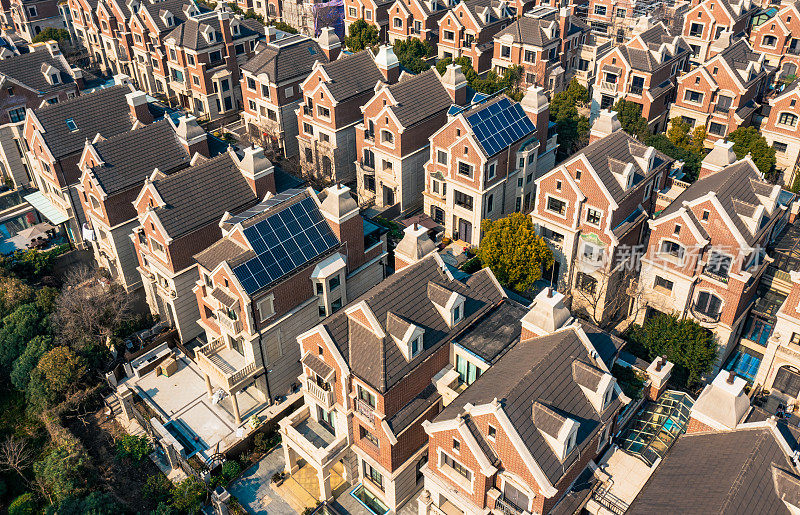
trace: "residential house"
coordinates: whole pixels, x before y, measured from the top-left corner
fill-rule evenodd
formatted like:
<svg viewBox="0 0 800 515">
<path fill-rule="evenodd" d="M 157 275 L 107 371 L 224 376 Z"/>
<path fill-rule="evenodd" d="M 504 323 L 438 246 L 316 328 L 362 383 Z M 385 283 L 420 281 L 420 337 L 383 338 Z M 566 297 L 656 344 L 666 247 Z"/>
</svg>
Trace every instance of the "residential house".
<svg viewBox="0 0 800 515">
<path fill-rule="evenodd" d="M 89 61 L 105 73 L 109 73 L 105 51 L 104 41 L 100 37 L 101 31 L 98 16 L 98 10 L 101 2 L 85 0 L 68 0 L 65 5 L 69 15 L 69 27 L 70 34 L 76 44 L 84 49 L 88 53 Z M 108 24 L 109 18 L 105 18 L 105 28 L 110 31 L 113 29 Z"/>
<path fill-rule="evenodd" d="M 524 211 L 530 208 L 536 177 L 553 166 L 556 135 L 549 133 L 549 103 L 540 88 L 530 87 L 522 101 L 518 103 L 504 96 L 484 97 L 453 113 L 445 126 L 431 136 L 429 160 L 425 163 L 426 179 L 424 197 L 424 212 L 445 228 L 445 235 L 477 247 L 482 237 L 481 224 L 482 219 L 496 220 L 510 213 Z"/>
<path fill-rule="evenodd" d="M 156 169 L 165 176 L 189 166 L 192 155 L 197 152 L 208 158 L 209 153 L 205 134 L 196 122 L 183 117 L 177 125 L 168 118 L 112 137 L 91 142 L 87 140 L 78 165 L 82 173 L 77 188 L 86 220 L 82 231 L 87 235 L 97 263 L 108 271 L 113 279 L 130 291 L 141 288 L 142 284 L 135 248 L 130 236 L 139 223 L 138 217 L 133 202 L 141 191 L 145 181 Z"/>
<path fill-rule="evenodd" d="M 55 225 L 65 224 L 70 240 L 77 245 L 82 245 L 81 230 L 82 224 L 86 221 L 77 189 L 81 172 L 78 164 L 87 140 L 92 141 L 111 137 L 130 131 L 135 124 L 149 124 L 154 118 L 144 93 L 134 90 L 130 84 L 120 83 L 106 89 L 35 109 L 28 108 L 23 132 L 26 143 L 27 157 L 33 179 L 32 184 L 39 190 L 25 198 Z M 118 76 L 118 82 L 127 80 Z"/>
<path fill-rule="evenodd" d="M 692 50 L 692 59 L 695 63 L 702 64 L 707 62 L 717 52 L 711 46 L 723 36 L 732 42 L 735 36 L 743 35 L 748 31 L 752 16 L 759 11 L 759 7 L 751 0 L 691 0 L 692 7 L 685 13 L 684 18 L 682 35 Z"/>
<path fill-rule="evenodd" d="M 380 41 L 386 41 L 389 19 L 388 10 L 393 5 L 393 0 L 344 0 L 344 29 L 345 33 L 349 33 L 349 27 L 356 21 L 360 19 L 377 28 L 379 33 Z"/>
<path fill-rule="evenodd" d="M 674 97 L 678 78 L 688 67 L 690 48 L 681 36 L 671 34 L 663 23 L 658 23 L 651 28 L 637 35 L 623 44 L 615 47 L 598 61 L 598 74 L 592 89 L 592 109 L 596 113 L 601 109 L 610 109 L 619 99 L 640 104 L 642 116 L 647 120 L 650 131 L 656 133 L 666 130 L 668 107 Z"/>
<path fill-rule="evenodd" d="M 766 118 L 760 125 L 759 130 L 766 140 L 775 150 L 777 167 L 783 170 L 783 180 L 785 184 L 791 185 L 800 163 L 800 111 L 800 88 L 796 82 L 782 91 L 768 98 L 767 102 L 768 106 L 765 110 Z"/>
<path fill-rule="evenodd" d="M 578 476 L 603 453 L 616 429 L 617 415 L 630 400 L 624 395 L 611 371 L 622 342 L 594 327 L 563 319 L 544 334 L 531 333 L 527 328 L 536 318 L 538 302 L 554 307 L 556 303 L 565 311 L 559 294 L 545 291 L 537 299 L 531 312 L 522 319 L 522 339 L 470 385 L 432 421 L 422 423 L 429 438 L 427 463 L 422 470 L 425 480 L 425 490 L 418 500 L 419 514 L 458 513 L 472 514 L 495 513 L 554 513 Z"/>
<path fill-rule="evenodd" d="M 475 71 L 480 74 L 491 69 L 494 47 L 493 39 L 496 34 L 513 22 L 514 15 L 509 9 L 508 2 L 493 0 L 462 0 L 439 20 L 439 34 L 438 59 L 449 57 L 455 59 L 468 56 Z"/>
<path fill-rule="evenodd" d="M 765 249 L 780 233 L 789 218 L 788 206 L 794 195 L 766 181 L 749 156 L 737 161 L 731 143 L 717 142 L 714 148 L 704 159 L 698 180 L 684 189 L 657 217 L 649 222 L 650 232 L 647 250 L 643 258 L 639 282 L 643 292 L 640 300 L 646 307 L 637 313 L 636 320 L 640 321 L 654 311 L 677 314 L 695 321 L 714 334 L 719 348 L 718 367 L 731 351 L 753 300 L 757 294 L 758 286 L 770 260 Z"/>
<path fill-rule="evenodd" d="M 301 84 L 303 92 L 303 107 L 297 109 L 300 164 L 304 175 L 320 178 L 325 181 L 352 183 L 356 181 L 355 164 L 358 159 L 356 152 L 356 125 L 364 120 L 360 109 L 374 94 L 377 86 L 382 83 L 395 83 L 399 77 L 399 61 L 389 46 L 381 46 L 375 55 L 368 49 L 349 55 L 344 56 L 329 63 L 318 62 L 314 64 L 312 72 Z"/>
<path fill-rule="evenodd" d="M 468 93 L 467 81 L 458 65 L 451 64 L 441 77 L 434 67 L 415 76 L 406 75 L 397 83 L 390 85 L 382 84 L 363 108 L 363 122 L 356 126 L 358 160 L 356 164 L 358 197 L 362 202 L 373 201 L 378 208 L 383 209 L 398 204 L 402 213 L 421 206 L 422 202 L 421 193 L 425 188 L 425 175 L 424 166 L 429 157 L 430 136 L 446 123 L 448 110 L 453 106 L 466 105 Z"/>
<path fill-rule="evenodd" d="M 388 30 L 388 42 L 393 45 L 398 41 L 405 41 L 414 38 L 430 43 L 434 48 L 439 40 L 438 22 L 447 11 L 457 4 L 452 0 L 414 0 L 408 1 L 396 0 L 387 10 L 389 19 Z"/>
<path fill-rule="evenodd" d="M 598 63 L 601 57 L 605 55 L 615 47 L 614 42 L 590 32 L 582 41 L 578 48 L 577 59 L 577 65 L 567 72 L 565 79 L 567 85 L 574 78 L 589 91 L 595 83 L 598 69 Z"/>
<path fill-rule="evenodd" d="M 155 169 L 147 179 L 134 202 L 139 223 L 130 236 L 134 244 L 146 299 L 151 312 L 178 330 L 181 341 L 185 343 L 203 333 L 203 328 L 196 322 L 200 317 L 197 300 L 193 290 L 198 279 L 197 263 L 192 256 L 211 246 L 222 237 L 220 221 L 225 213 L 236 214 L 254 206 L 269 193 L 275 192 L 274 168 L 258 147 L 250 147 L 239 154 L 231 148 L 217 156 L 207 159 L 200 153 L 205 140 L 198 136 L 189 141 L 193 151 L 190 166 L 168 175 Z"/>
<path fill-rule="evenodd" d="M 588 32 L 586 25 L 576 17 L 568 14 L 567 7 L 560 10 L 544 7 L 539 7 L 524 15 L 494 36 L 494 52 L 492 60 L 492 67 L 499 75 L 512 66 L 522 67 L 521 84 L 525 87 L 532 85 L 539 86 L 552 93 L 561 91 L 568 85 L 566 78 L 569 71 L 578 66 L 577 58 L 581 44 Z"/>
<path fill-rule="evenodd" d="M 234 18 L 231 12 L 222 9 L 190 17 L 163 37 L 167 55 L 165 68 L 152 70 L 157 81 L 166 83 L 170 92 L 176 95 L 181 107 L 197 116 L 212 120 L 225 117 L 237 116 L 242 100 L 240 65 L 245 63 L 252 56 L 257 39 L 264 34 L 263 26 L 257 20 Z"/>
<path fill-rule="evenodd" d="M 347 187 L 334 185 L 318 196 L 311 188 L 287 190 L 275 196 L 269 195 L 258 205 L 238 214 L 223 216 L 219 225 L 224 235 L 219 241 L 195 256 L 201 273 L 195 277 L 196 304 L 199 308 L 198 323 L 204 330 L 209 343 L 197 350 L 198 364 L 206 375 L 207 384 L 223 389 L 235 398 L 235 393 L 254 379 L 258 391 L 267 400 L 275 399 L 295 390 L 301 370 L 301 353 L 296 343 L 296 337 L 317 325 L 321 319 L 339 310 L 352 299 L 358 298 L 385 277 L 387 254 L 386 239 L 371 222 L 365 223 Z"/>
<path fill-rule="evenodd" d="M 548 272 L 561 291 L 568 292 L 573 296 L 573 310 L 581 310 L 594 320 L 607 320 L 627 313 L 626 288 L 634 273 L 633 250 L 643 244 L 647 220 L 654 211 L 657 194 L 664 186 L 674 167 L 673 160 L 655 149 L 643 144 L 622 130 L 615 112 L 602 111 L 591 130 L 589 145 L 535 181 L 536 198 L 531 216 L 539 234 L 545 239 L 553 252 L 555 260 L 554 268 Z"/>
<path fill-rule="evenodd" d="M 706 145 L 712 145 L 716 140 L 724 138 L 737 127 L 749 125 L 763 95 L 766 90 L 767 78 L 771 70 L 766 63 L 764 54 L 754 52 L 744 38 L 731 44 L 723 37 L 711 45 L 712 56 L 702 65 L 695 68 L 679 77 L 676 98 L 669 112 L 669 118 L 680 117 L 693 127 L 701 126 L 707 129 Z"/>
<path fill-rule="evenodd" d="M 779 70 L 779 76 L 797 76 L 800 65 L 800 7 L 794 2 L 788 2 L 780 5 L 778 12 L 763 23 L 753 28 L 749 38 L 754 51 L 765 55 L 769 65 Z"/>
<path fill-rule="evenodd" d="M 10 20 L 13 25 L 14 31 L 27 42 L 31 43 L 34 37 L 47 28 L 61 29 L 66 28 L 66 24 L 60 13 L 57 0 L 10 0 Z"/>
<path fill-rule="evenodd" d="M 50 103 L 64 101 L 77 95 L 83 84 L 82 70 L 71 68 L 55 42 L 33 44 L 29 46 L 29 53 L 10 56 L 0 60 L 0 143 L 0 175 L 12 180 L 16 187 L 27 185 L 33 180 L 25 154 L 25 139 L 22 134 L 27 108 L 36 109 L 45 102 Z"/>
<path fill-rule="evenodd" d="M 243 111 L 242 116 L 248 136 L 266 149 L 282 152 L 286 158 L 298 155 L 298 117 L 296 112 L 303 98 L 302 83 L 312 71 L 315 62 L 328 63 L 328 57 L 318 43 L 309 37 L 300 34 L 274 40 L 268 27 L 268 41 L 264 43 L 259 42 L 254 49 L 254 56 L 241 67 L 242 77 L 240 86 L 243 98 Z M 330 45 L 336 45 L 331 56 L 335 59 L 341 46 L 331 28 L 323 33 Z"/>
</svg>

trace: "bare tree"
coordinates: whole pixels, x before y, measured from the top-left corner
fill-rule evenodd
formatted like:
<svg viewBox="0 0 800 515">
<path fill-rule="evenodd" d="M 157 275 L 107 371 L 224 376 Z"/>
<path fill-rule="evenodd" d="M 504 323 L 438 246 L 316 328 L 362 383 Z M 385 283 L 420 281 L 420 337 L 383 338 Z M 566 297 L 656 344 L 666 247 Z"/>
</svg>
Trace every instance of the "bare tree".
<svg viewBox="0 0 800 515">
<path fill-rule="evenodd" d="M 122 286 L 112 282 L 96 270 L 88 267 L 76 267 L 68 273 L 62 292 L 57 301 L 54 316 L 54 321 L 62 339 L 70 345 L 101 344 L 109 345 L 111 337 L 120 324 L 131 318 L 130 299 Z"/>
<path fill-rule="evenodd" d="M 12 436 L 8 436 L 0 446 L 0 470 L 4 471 L 15 472 L 27 486 L 29 482 L 23 472 L 31 463 L 33 452 L 29 449 L 25 440 Z"/>
<path fill-rule="evenodd" d="M 335 27 L 341 20 L 341 14 L 338 7 L 329 2 L 314 0 L 312 7 L 312 16 L 314 25 L 313 29 L 315 33 L 319 33 L 323 27 Z"/>
<path fill-rule="evenodd" d="M 606 328 L 614 324 L 622 317 L 631 316 L 635 317 L 644 306 L 643 298 L 644 292 L 637 280 L 639 272 L 626 260 L 614 267 L 603 265 L 595 268 L 588 273 L 579 270 L 575 277 L 574 290 L 578 308 L 585 312 L 589 319 L 598 327 Z"/>
</svg>

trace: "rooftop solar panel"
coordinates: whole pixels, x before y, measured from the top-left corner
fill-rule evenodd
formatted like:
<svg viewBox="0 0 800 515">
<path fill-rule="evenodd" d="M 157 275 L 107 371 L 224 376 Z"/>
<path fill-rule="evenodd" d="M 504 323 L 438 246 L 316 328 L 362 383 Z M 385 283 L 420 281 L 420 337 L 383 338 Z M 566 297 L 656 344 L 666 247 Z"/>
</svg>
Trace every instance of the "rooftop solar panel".
<svg viewBox="0 0 800 515">
<path fill-rule="evenodd" d="M 282 277 L 302 267 L 314 259 L 337 246 L 339 242 L 322 216 L 314 199 L 308 197 L 244 229 L 244 234 L 257 255 L 232 270 L 249 295 L 273 283 Z"/>
<path fill-rule="evenodd" d="M 487 155 L 492 156 L 499 152 L 512 143 L 535 131 L 536 127 L 519 104 L 507 98 L 503 98 L 468 116 L 467 121 L 472 127 L 474 133 Z"/>
<path fill-rule="evenodd" d="M 279 194 L 275 195 L 248 209 L 238 214 L 231 217 L 227 222 L 233 224 L 243 222 L 287 200 L 304 191 L 301 189 L 290 189 Z"/>
</svg>

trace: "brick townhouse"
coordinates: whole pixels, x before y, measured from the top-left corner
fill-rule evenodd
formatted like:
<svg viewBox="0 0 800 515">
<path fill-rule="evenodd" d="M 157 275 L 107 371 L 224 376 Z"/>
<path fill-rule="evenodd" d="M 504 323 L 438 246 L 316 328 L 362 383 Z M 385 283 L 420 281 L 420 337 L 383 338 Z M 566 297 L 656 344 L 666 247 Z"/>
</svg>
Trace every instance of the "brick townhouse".
<svg viewBox="0 0 800 515">
<path fill-rule="evenodd" d="M 780 5 L 778 12 L 763 23 L 753 28 L 749 38 L 754 51 L 765 55 L 768 63 L 779 70 L 779 75 L 784 76 L 797 75 L 800 67 L 800 8 L 796 2 L 788 2 Z"/>
<path fill-rule="evenodd" d="M 461 355 L 459 366 L 467 368 L 464 356 L 478 356 L 458 346 L 484 351 L 493 359 L 519 337 L 519 319 L 525 312 L 524 307 L 508 299 L 491 272 L 487 268 L 462 281 L 455 280 L 437 254 L 424 229 L 409 226 L 399 248 L 412 247 L 420 250 L 397 261 L 398 271 L 341 311 L 298 338 L 303 367 L 302 381 L 305 405 L 280 422 L 287 472 L 297 472 L 301 460 L 316 471 L 320 484 L 320 500 L 332 498 L 331 482 L 341 477 L 352 484 L 361 483 L 355 492 L 357 496 L 374 500 L 392 510 L 396 510 L 411 498 L 423 484 L 421 470 L 427 459 L 427 437 L 423 429 L 423 421 L 432 419 L 442 409 L 445 394 L 455 395 L 459 377 L 450 359 L 455 351 Z M 320 436 L 314 441 L 308 438 L 309 430 Z M 469 380 L 477 373 L 473 363 Z"/>
<path fill-rule="evenodd" d="M 438 41 L 438 22 L 455 3 L 453 0 L 412 0 L 408 1 L 396 0 L 387 10 L 389 19 L 388 30 L 388 42 L 393 45 L 398 41 L 406 41 L 413 38 L 428 42 L 435 47 Z"/>
<path fill-rule="evenodd" d="M 695 68 L 678 78 L 676 98 L 669 112 L 669 118 L 680 117 L 692 126 L 704 126 L 707 131 L 706 145 L 710 146 L 715 141 L 723 138 L 738 127 L 749 125 L 766 89 L 767 79 L 770 69 L 766 64 L 764 55 L 753 51 L 746 40 L 740 39 L 730 45 L 724 37 L 712 44 L 711 51 L 713 55 L 701 66 Z"/>
<path fill-rule="evenodd" d="M 135 123 L 146 124 L 153 121 L 153 115 L 144 94 L 128 84 L 119 84 L 106 89 L 35 109 L 28 108 L 23 132 L 26 144 L 27 158 L 33 178 L 32 184 L 39 190 L 25 198 L 55 225 L 65 224 L 70 240 L 75 244 L 81 244 L 81 226 L 86 221 L 77 189 L 81 172 L 78 166 L 86 141 L 112 137 L 130 131 Z"/>
<path fill-rule="evenodd" d="M 207 13 L 199 14 L 180 24 L 163 38 L 166 50 L 166 68 L 153 68 L 153 75 L 156 81 L 166 83 L 169 93 L 176 95 L 178 102 L 183 109 L 197 116 L 212 120 L 237 114 L 242 101 L 240 65 L 245 63 L 252 56 L 256 41 L 265 34 L 263 26 L 257 20 L 233 18 L 232 13 L 223 8 Z"/>
<path fill-rule="evenodd" d="M 494 46 L 492 62 L 492 69 L 501 74 L 513 65 L 522 67 L 522 87 L 533 85 L 542 87 L 551 94 L 563 90 L 567 85 L 567 77 L 578 65 L 577 59 L 580 47 L 588 32 L 587 26 L 565 8 L 558 10 L 547 7 L 538 7 L 524 15 L 494 36 Z"/>
<path fill-rule="evenodd" d="M 382 45 L 374 55 L 371 50 L 367 49 L 354 54 L 344 56 L 329 63 L 318 62 L 314 64 L 312 72 L 302 84 L 303 98 L 302 108 L 297 108 L 299 156 L 302 172 L 308 176 L 318 177 L 325 181 L 352 183 L 356 182 L 355 164 L 358 159 L 356 152 L 356 125 L 364 120 L 360 109 L 373 95 L 377 86 L 382 83 L 395 83 L 399 77 L 399 62 L 391 47 Z"/>
<path fill-rule="evenodd" d="M 675 313 L 695 321 L 715 335 L 719 347 L 718 364 L 723 362 L 732 349 L 769 260 L 765 250 L 781 231 L 789 218 L 788 204 L 794 196 L 780 187 L 766 182 L 749 156 L 738 162 L 730 144 L 719 141 L 703 161 L 699 179 L 684 189 L 655 219 L 650 221 L 650 234 L 641 268 L 639 283 L 643 290 L 641 301 L 646 307 L 637 313 L 637 321 L 641 321 L 651 312 Z"/>
<path fill-rule="evenodd" d="M 749 29 L 752 16 L 761 9 L 750 0 L 691 0 L 692 7 L 685 13 L 684 18 L 682 35 L 692 50 L 692 59 L 695 63 L 702 64 L 707 62 L 713 55 L 712 45 L 724 35 L 732 41 L 734 36 L 744 35 Z"/>
<path fill-rule="evenodd" d="M 641 106 L 643 116 L 648 122 L 648 127 L 654 134 L 666 130 L 668 107 L 674 97 L 678 78 L 688 67 L 690 48 L 681 36 L 671 34 L 663 23 L 659 23 L 613 49 L 599 60 L 597 65 L 598 73 L 592 88 L 592 108 L 596 114 L 600 109 L 610 109 L 617 100 L 633 101 Z"/>
<path fill-rule="evenodd" d="M 768 98 L 764 109 L 766 116 L 759 128 L 760 132 L 776 152 L 776 166 L 783 171 L 783 180 L 785 184 L 791 185 L 800 163 L 800 88 L 797 81 L 784 90 Z"/>
<path fill-rule="evenodd" d="M 446 125 L 431 136 L 430 155 L 425 165 L 426 179 L 424 195 L 424 212 L 445 228 L 444 234 L 476 247 L 482 238 L 480 222 L 484 219 L 498 219 L 509 213 L 525 211 L 530 208 L 534 187 L 534 179 L 554 165 L 557 135 L 549 132 L 549 102 L 541 89 L 531 86 L 522 101 L 518 103 L 503 96 L 482 99 L 452 115 Z"/>
<path fill-rule="evenodd" d="M 45 102 L 51 103 L 66 100 L 75 96 L 83 85 L 82 73 L 78 68 L 73 69 L 60 52 L 57 44 L 52 42 L 34 44 L 29 46 L 29 53 L 16 55 L 0 60 L 0 162 L 3 175 L 11 179 L 15 186 L 25 186 L 33 180 L 25 154 L 26 147 L 22 132 L 27 109 L 35 109 Z"/>
<path fill-rule="evenodd" d="M 208 157 L 208 146 L 202 130 L 195 121 L 184 118 L 176 125 L 168 118 L 109 138 L 91 142 L 87 140 L 78 166 L 82 173 L 77 188 L 86 220 L 83 229 L 84 235 L 88 236 L 96 263 L 110 272 L 113 279 L 130 291 L 141 288 L 142 278 L 138 270 L 138 260 L 130 235 L 139 224 L 137 213 L 133 203 L 143 187 L 145 181 L 156 169 L 165 176 L 189 166 L 193 151 Z M 194 147 L 188 143 L 195 137 Z"/>
<path fill-rule="evenodd" d="M 279 151 L 287 158 L 298 154 L 298 117 L 296 112 L 303 99 L 302 83 L 312 71 L 315 62 L 327 63 L 330 59 L 317 42 L 307 36 L 298 34 L 276 40 L 267 28 L 267 42 L 257 44 L 252 58 L 242 66 L 241 88 L 243 100 L 243 110 L 242 117 L 249 137 L 262 145 L 265 149 Z M 332 29 L 323 31 L 331 57 L 336 58 L 341 46 L 334 33 L 331 39 Z"/>
<path fill-rule="evenodd" d="M 16 33 L 29 43 L 32 42 L 33 38 L 46 28 L 52 28 L 61 29 L 66 28 L 66 24 L 60 12 L 57 0 L 10 0 L 10 20 Z"/>
<path fill-rule="evenodd" d="M 187 342 L 204 332 L 197 322 L 200 317 L 194 289 L 198 278 L 197 263 L 192 256 L 210 247 L 222 237 L 220 221 L 225 213 L 236 214 L 256 205 L 267 193 L 275 191 L 274 168 L 258 148 L 251 147 L 238 154 L 231 147 L 220 155 L 207 159 L 200 153 L 207 144 L 204 133 L 189 140 L 192 158 L 190 166 L 168 175 L 156 170 L 151 173 L 133 202 L 137 213 L 138 224 L 130 236 L 134 244 L 146 300 L 152 313 L 178 330 L 182 342 Z"/>
<path fill-rule="evenodd" d="M 386 41 L 389 22 L 389 16 L 388 11 L 394 1 L 391 0 L 344 0 L 344 26 L 345 34 L 349 34 L 349 27 L 357 20 L 362 19 L 368 24 L 377 28 L 379 33 L 380 41 Z"/>
<path fill-rule="evenodd" d="M 626 308 L 619 298 L 625 295 L 626 283 L 630 280 L 631 250 L 643 242 L 647 219 L 655 210 L 656 198 L 674 167 L 674 161 L 655 149 L 645 145 L 623 131 L 615 112 L 602 111 L 591 130 L 589 145 L 535 181 L 536 197 L 531 216 L 539 234 L 545 239 L 553 252 L 555 260 L 554 269 L 550 273 L 559 290 L 573 295 L 573 310 L 586 310 L 595 320 L 604 320 L 622 314 L 618 310 Z"/>
<path fill-rule="evenodd" d="M 131 66 L 131 55 L 132 36 L 128 30 L 127 22 L 130 18 L 134 4 L 129 5 L 121 0 L 107 0 L 95 2 L 87 0 L 68 0 L 67 5 L 69 12 L 71 30 L 77 46 L 82 47 L 88 54 L 92 63 L 99 67 L 102 72 L 113 74 L 121 73 L 131 76 L 135 75 Z"/>
<path fill-rule="evenodd" d="M 425 180 L 424 164 L 429 158 L 429 137 L 446 123 L 448 110 L 453 106 L 466 105 L 468 93 L 467 81 L 458 65 L 451 64 L 441 77 L 434 67 L 415 76 L 405 75 L 400 81 L 392 85 L 383 85 L 363 107 L 363 122 L 356 126 L 358 159 L 356 166 L 359 199 L 364 202 L 373 200 L 377 208 L 388 208 L 398 203 L 402 213 L 421 206 Z"/>
<path fill-rule="evenodd" d="M 523 317 L 520 341 L 475 380 L 432 421 L 422 423 L 429 438 L 427 463 L 423 470 L 425 489 L 418 499 L 419 514 L 460 513 L 473 515 L 489 513 L 551 513 L 579 475 L 604 451 L 616 429 L 616 418 L 622 407 L 630 401 L 622 392 L 611 371 L 622 342 L 593 326 L 576 323 L 564 306 L 562 294 L 546 290 L 537 297 L 528 313 Z"/>
<path fill-rule="evenodd" d="M 104 58 L 105 50 L 104 43 L 100 37 L 100 26 L 98 18 L 98 13 L 100 6 L 100 2 L 91 2 L 87 0 L 69 0 L 65 3 L 69 13 L 69 28 L 70 34 L 75 44 L 84 49 L 88 54 L 90 61 L 99 67 L 101 71 L 108 73 L 107 63 Z M 106 18 L 106 28 L 110 31 L 114 30 L 108 24 L 109 18 Z"/>
<path fill-rule="evenodd" d="M 462 0 L 446 13 L 438 22 L 439 39 L 438 52 L 438 59 L 448 57 L 455 59 L 462 57 L 467 57 L 471 60 L 474 70 L 478 73 L 482 73 L 491 69 L 494 48 L 493 37 L 499 32 L 514 21 L 514 16 L 505 1 L 487 0 Z"/>
<path fill-rule="evenodd" d="M 295 390 L 301 370 L 301 354 L 295 338 L 319 323 L 321 319 L 341 309 L 351 299 L 357 298 L 384 278 L 387 255 L 386 239 L 371 222 L 365 223 L 347 187 L 334 185 L 318 196 L 311 188 L 286 190 L 237 215 L 223 217 L 220 223 L 223 233 L 222 239 L 196 256 L 200 272 L 194 289 L 200 313 L 198 324 L 204 328 L 208 343 L 197 351 L 198 364 L 205 374 L 208 384 L 221 387 L 232 396 L 254 379 L 258 391 L 264 399 L 274 399 Z"/>
</svg>

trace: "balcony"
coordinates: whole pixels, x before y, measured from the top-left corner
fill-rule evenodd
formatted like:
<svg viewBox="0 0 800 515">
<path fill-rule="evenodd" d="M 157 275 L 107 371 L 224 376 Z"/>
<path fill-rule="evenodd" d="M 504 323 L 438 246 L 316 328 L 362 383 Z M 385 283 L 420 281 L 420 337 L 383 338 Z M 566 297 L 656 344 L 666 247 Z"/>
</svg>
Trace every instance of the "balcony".
<svg viewBox="0 0 800 515">
<path fill-rule="evenodd" d="M 221 327 L 225 329 L 233 335 L 238 335 L 242 329 L 242 325 L 240 320 L 235 320 L 229 317 L 226 313 L 222 311 L 218 311 L 217 318 L 219 323 Z"/>
<path fill-rule="evenodd" d="M 244 357 L 238 352 L 228 346 L 224 339 L 219 338 L 196 350 L 196 360 L 201 370 L 211 378 L 214 383 L 220 386 L 230 393 L 236 391 L 247 381 L 257 374 L 262 369 L 255 362 L 247 363 Z"/>
<path fill-rule="evenodd" d="M 334 406 L 335 400 L 335 395 L 328 384 L 328 390 L 319 385 L 311 378 L 304 378 L 300 376 L 301 384 L 304 384 L 306 392 L 308 392 L 324 409 L 329 410 Z"/>
<path fill-rule="evenodd" d="M 696 303 L 693 303 L 690 310 L 692 314 L 695 318 L 701 322 L 708 324 L 715 324 L 720 321 L 721 312 L 713 313 L 707 313 L 701 310 Z"/>
<path fill-rule="evenodd" d="M 729 280 L 729 276 L 726 274 L 722 274 L 712 269 L 707 265 L 703 270 L 703 275 L 707 276 L 713 279 L 723 283 L 727 284 Z"/>
<path fill-rule="evenodd" d="M 505 515 L 520 515 L 524 513 L 524 510 L 519 508 L 515 505 L 506 499 L 505 499 L 504 495 L 502 495 L 496 499 L 495 504 L 495 509 L 501 511 Z"/>
<path fill-rule="evenodd" d="M 604 92 L 612 93 L 616 93 L 618 89 L 618 87 L 617 83 L 614 83 L 602 81 L 600 83 L 600 90 Z"/>
<path fill-rule="evenodd" d="M 375 419 L 374 409 L 365 401 L 360 398 L 356 398 L 355 401 L 356 409 L 360 415 L 367 419 L 370 423 L 374 425 L 374 417 Z"/>
<path fill-rule="evenodd" d="M 284 441 L 284 445 L 288 446 L 317 468 L 322 468 L 336 462 L 348 446 L 347 434 L 344 430 L 340 436 L 334 435 L 331 430 L 310 417 L 310 407 L 306 405 L 278 422 Z"/>
<path fill-rule="evenodd" d="M 632 85 L 629 90 L 630 93 L 634 95 L 641 96 L 643 92 L 643 87 L 641 86 L 634 86 Z"/>
<path fill-rule="evenodd" d="M 713 109 L 713 112 L 717 114 L 721 114 L 726 116 L 734 110 L 731 106 L 723 106 L 716 104 Z"/>
</svg>

